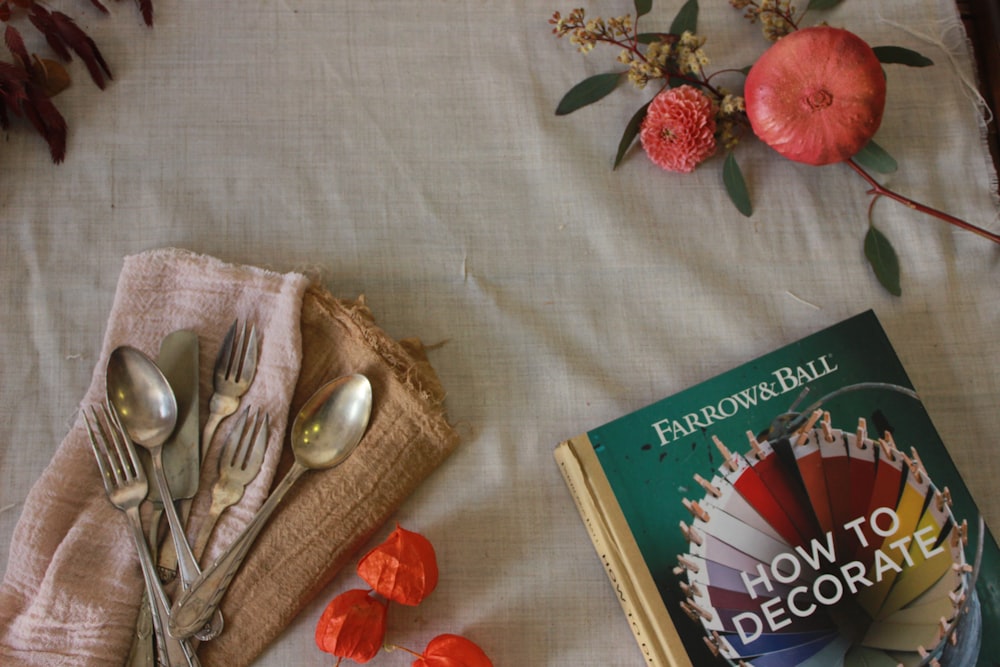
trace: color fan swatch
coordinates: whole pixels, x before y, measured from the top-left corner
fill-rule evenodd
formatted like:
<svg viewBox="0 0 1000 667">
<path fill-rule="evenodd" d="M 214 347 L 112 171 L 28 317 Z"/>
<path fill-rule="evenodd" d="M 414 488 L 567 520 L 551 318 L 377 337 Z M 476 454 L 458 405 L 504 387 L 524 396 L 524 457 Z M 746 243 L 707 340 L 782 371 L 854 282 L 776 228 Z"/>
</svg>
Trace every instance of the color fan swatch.
<svg viewBox="0 0 1000 667">
<path fill-rule="evenodd" d="M 678 557 L 678 569 L 686 596 L 681 608 L 703 625 L 710 648 L 735 663 L 742 661 L 755 667 L 917 665 L 928 655 L 940 654 L 946 642 L 964 640 L 955 630 L 966 602 L 972 569 L 965 557 L 968 523 L 955 520 L 948 494 L 934 485 L 916 450 L 904 455 L 889 434 L 875 442 L 866 436 L 864 419 L 854 433 L 832 428 L 829 414 L 818 413 L 816 426 L 810 423 L 789 437 L 759 443 L 751 432 L 746 454 L 732 453 L 719 439 L 714 443 L 725 460 L 713 479 L 696 478 L 706 495 L 699 501 L 684 501 L 692 519 L 680 525 L 690 549 Z"/>
</svg>

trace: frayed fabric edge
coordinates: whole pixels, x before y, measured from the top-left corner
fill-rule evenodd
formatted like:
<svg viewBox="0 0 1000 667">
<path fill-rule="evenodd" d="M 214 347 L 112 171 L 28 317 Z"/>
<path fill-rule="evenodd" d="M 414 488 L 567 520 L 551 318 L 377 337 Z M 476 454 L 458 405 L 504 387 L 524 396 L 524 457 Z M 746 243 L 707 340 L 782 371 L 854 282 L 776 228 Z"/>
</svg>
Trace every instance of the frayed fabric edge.
<svg viewBox="0 0 1000 667">
<path fill-rule="evenodd" d="M 972 101 L 977 111 L 977 122 L 980 132 L 980 141 L 986 155 L 985 164 L 987 172 L 991 199 L 994 207 L 994 224 L 1000 219 L 1000 175 L 993 160 L 989 144 L 989 124 L 997 120 L 978 87 L 979 75 L 972 41 L 965 30 L 956 5 L 949 3 L 952 15 L 939 21 L 940 28 L 938 37 L 920 32 L 906 25 L 878 16 L 878 22 L 894 27 L 924 42 L 936 47 L 946 55 L 950 66 L 960 81 L 967 97 Z M 957 51 L 964 47 L 964 53 L 972 70 L 972 79 L 964 72 L 957 59 Z M 949 33 L 956 33 L 961 45 L 949 46 L 947 41 Z"/>
</svg>

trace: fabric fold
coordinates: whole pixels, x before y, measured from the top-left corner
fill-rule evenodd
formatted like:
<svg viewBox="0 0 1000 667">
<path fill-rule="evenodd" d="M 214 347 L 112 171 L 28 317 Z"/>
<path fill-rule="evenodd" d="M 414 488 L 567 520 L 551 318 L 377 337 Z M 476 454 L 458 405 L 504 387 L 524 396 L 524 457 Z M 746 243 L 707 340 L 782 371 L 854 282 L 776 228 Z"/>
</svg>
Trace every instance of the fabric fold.
<svg viewBox="0 0 1000 667">
<path fill-rule="evenodd" d="M 230 588 L 222 606 L 228 628 L 220 637 L 202 646 L 198 654 L 205 667 L 242 667 L 251 663 L 323 588 L 417 487 L 458 446 L 458 435 L 448 422 L 443 408 L 444 390 L 427 359 L 423 345 L 416 339 L 393 340 L 378 328 L 364 300 L 338 300 L 321 287 L 311 286 L 304 296 L 302 312 L 302 369 L 292 402 L 293 414 L 324 382 L 346 373 L 361 372 L 372 382 L 374 402 L 370 425 L 356 452 L 334 470 L 310 472 L 303 476 L 272 518 Z M 290 465 L 293 457 L 286 437 L 279 474 Z"/>
<path fill-rule="evenodd" d="M 203 665 L 249 665 L 422 480 L 452 451 L 458 441 L 441 408 L 443 392 L 417 341 L 394 341 L 378 329 L 363 301 L 341 302 L 299 273 L 279 273 L 228 263 L 179 249 L 159 249 L 125 258 L 98 360 L 81 408 L 104 400 L 106 360 L 116 346 L 128 343 L 155 358 L 162 338 L 175 329 L 195 330 L 200 340 L 200 410 L 202 427 L 207 417 L 215 357 L 228 326 L 237 318 L 253 320 L 261 336 L 257 375 L 242 404 L 259 407 L 270 415 L 271 431 L 264 466 L 238 505 L 224 513 L 207 548 L 213 559 L 245 525 L 291 459 L 286 437 L 289 416 L 325 381 L 343 373 L 364 372 L 371 379 L 376 397 L 371 425 L 357 452 L 337 470 L 307 473 L 269 523 L 223 602 L 227 630 L 198 651 Z M 8 568 L 0 588 L 0 665 L 36 667 L 64 664 L 85 667 L 121 664 L 129 650 L 142 590 L 138 560 L 122 514 L 106 498 L 86 436 L 82 414 L 78 417 L 27 497 L 13 537 Z M 213 439 L 188 528 L 192 535 L 207 511 L 217 452 L 234 420 L 226 420 Z"/>
</svg>

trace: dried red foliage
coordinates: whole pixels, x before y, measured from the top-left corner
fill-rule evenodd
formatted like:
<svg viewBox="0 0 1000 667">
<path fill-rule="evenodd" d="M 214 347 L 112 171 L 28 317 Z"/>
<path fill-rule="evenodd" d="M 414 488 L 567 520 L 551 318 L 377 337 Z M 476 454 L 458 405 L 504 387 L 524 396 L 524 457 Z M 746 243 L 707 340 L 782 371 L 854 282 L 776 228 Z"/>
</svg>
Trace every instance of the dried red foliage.
<svg viewBox="0 0 1000 667">
<path fill-rule="evenodd" d="M 422 655 L 412 663 L 412 667 L 493 667 L 492 662 L 481 648 L 471 641 L 461 636 L 452 634 L 442 634 L 431 640 Z"/>
<path fill-rule="evenodd" d="M 336 596 L 324 611 L 316 627 L 315 638 L 316 644 L 322 651 L 333 654 L 339 658 L 348 658 L 359 663 L 365 663 L 374 657 L 383 646 L 386 629 L 387 603 L 372 597 L 367 590 L 353 589 Z"/>
<path fill-rule="evenodd" d="M 428 596 L 437 585 L 439 575 L 435 551 L 430 542 L 420 534 L 405 530 L 398 525 L 386 540 L 363 557 L 358 565 L 357 572 L 375 591 L 387 599 L 404 605 L 415 606 Z"/>
<path fill-rule="evenodd" d="M 35 0 L 0 0 L 0 22 L 7 24 L 4 33 L 5 44 L 13 57 L 12 62 L 0 61 L 0 129 L 9 130 L 11 115 L 26 118 L 47 143 L 53 162 L 61 162 L 65 156 L 67 127 L 64 119 L 51 99 L 70 84 L 70 76 L 61 62 L 71 62 L 74 54 L 82 61 L 93 81 L 100 89 L 104 89 L 112 77 L 110 69 L 94 40 L 68 15 L 60 11 L 51 11 Z M 10 22 L 21 19 L 25 20 L 41 33 L 59 61 L 45 58 L 28 52 L 21 34 Z M 147 26 L 152 26 L 152 0 L 135 0 Z M 105 14 L 109 12 L 101 0 L 88 0 L 89 4 Z"/>
<path fill-rule="evenodd" d="M 36 2 L 32 7 L 28 15 L 29 20 L 45 37 L 49 45 L 59 57 L 68 62 L 72 60 L 71 52 L 76 54 L 84 63 L 94 83 L 101 89 L 105 88 L 107 79 L 111 78 L 110 70 L 102 55 L 93 40 L 67 15 L 58 11 L 50 12 Z"/>
<path fill-rule="evenodd" d="M 44 87 L 39 82 L 40 72 L 33 59 L 29 58 L 19 33 L 12 26 L 7 26 L 5 33 L 5 41 L 15 58 L 15 63 L 0 62 L 0 97 L 3 103 L 0 107 L 0 128 L 7 130 L 10 126 L 10 114 L 26 118 L 46 141 L 53 161 L 57 163 L 63 161 L 65 154 L 67 129 L 65 120 L 51 100 Z"/>
</svg>

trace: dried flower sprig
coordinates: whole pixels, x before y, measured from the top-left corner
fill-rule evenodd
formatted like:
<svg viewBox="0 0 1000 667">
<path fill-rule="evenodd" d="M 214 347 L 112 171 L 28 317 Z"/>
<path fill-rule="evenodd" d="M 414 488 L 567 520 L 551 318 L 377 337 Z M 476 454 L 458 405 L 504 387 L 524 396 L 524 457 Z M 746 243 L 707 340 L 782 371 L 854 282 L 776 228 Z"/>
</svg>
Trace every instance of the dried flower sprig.
<svg viewBox="0 0 1000 667">
<path fill-rule="evenodd" d="M 63 63 L 71 62 L 74 54 L 82 61 L 95 85 L 103 90 L 112 76 L 110 69 L 94 40 L 68 15 L 60 11 L 50 10 L 35 0 L 1 0 L 0 5 L 0 23 L 4 23 L 4 42 L 12 57 L 10 62 L 0 61 L 0 129 L 9 130 L 12 116 L 25 118 L 46 141 L 53 161 L 59 164 L 65 157 L 68 124 L 51 99 L 70 86 L 71 78 Z M 58 59 L 44 58 L 28 51 L 21 33 L 14 23 L 20 21 L 30 23 L 45 39 L 48 45 Z M 153 19 L 152 0 L 135 0 L 145 23 L 151 27 Z M 105 15 L 109 10 L 98 0 L 87 1 Z"/>
<path fill-rule="evenodd" d="M 760 23 L 763 36 L 770 41 L 775 41 L 799 28 L 795 9 L 790 0 L 761 0 L 757 2 L 750 0 L 730 0 L 730 4 L 735 8 L 744 10 L 744 17 L 752 23 Z M 814 9 L 820 9 L 819 3 L 809 3 L 808 7 Z"/>
<path fill-rule="evenodd" d="M 728 196 L 742 214 L 749 217 L 754 212 L 749 191 L 733 151 L 749 133 L 790 159 L 816 165 L 843 161 L 869 184 L 868 231 L 864 240 L 864 253 L 879 282 L 894 295 L 901 295 L 899 259 L 887 237 L 875 227 L 872 214 L 875 201 L 884 197 L 1000 244 L 999 235 L 888 189 L 870 174 L 891 173 L 898 163 L 870 137 L 878 130 L 885 101 L 883 65 L 930 66 L 933 62 L 915 51 L 895 46 L 870 47 L 848 31 L 831 28 L 801 28 L 806 12 L 830 9 L 843 0 L 809 0 L 801 11 L 789 0 L 728 0 L 751 23 L 758 24 L 765 39 L 776 43 L 751 67 L 708 71 L 710 61 L 704 49 L 707 40 L 697 32 L 698 1 L 686 0 L 666 32 L 640 32 L 640 20 L 652 9 L 652 0 L 634 0 L 635 13 L 608 19 L 587 17 L 584 8 L 571 10 L 565 17 L 556 11 L 549 20 L 556 37 L 568 37 L 581 53 L 590 53 L 599 43 L 619 48 L 618 62 L 627 69 L 592 75 L 569 90 L 556 107 L 557 116 L 571 113 L 611 94 L 625 78 L 640 90 L 657 81 L 660 88 L 629 120 L 621 137 L 612 168 L 617 168 L 638 138 L 651 161 L 669 171 L 688 172 L 722 149 L 726 154 L 722 164 L 722 180 Z M 762 90 L 784 88 L 782 66 L 797 67 L 796 76 L 822 58 L 807 57 L 798 62 L 789 54 L 776 55 L 797 40 L 780 41 L 794 34 L 811 43 L 800 54 L 824 47 L 831 61 L 844 57 L 844 47 L 866 62 L 857 81 L 835 68 L 816 65 L 815 77 L 839 78 L 837 96 L 826 90 L 827 81 L 801 93 L 806 112 L 775 106 Z M 736 72 L 749 77 L 742 96 L 721 86 L 715 77 Z M 860 126 L 841 106 L 851 96 L 863 97 L 866 108 L 858 110 L 866 125 Z M 749 85 L 754 76 L 765 85 Z"/>
<path fill-rule="evenodd" d="M 549 20 L 556 37 L 568 37 L 581 53 L 588 53 L 600 42 L 621 48 L 617 60 L 629 68 L 623 72 L 610 72 L 589 77 L 574 87 L 563 97 L 556 110 L 557 115 L 566 115 L 599 100 L 614 91 L 624 76 L 637 89 L 644 89 L 652 81 L 661 81 L 661 91 L 671 87 L 689 85 L 705 96 L 711 108 L 719 144 L 731 150 L 749 129 L 743 110 L 743 99 L 715 82 L 714 77 L 732 70 L 722 70 L 709 74 L 706 69 L 710 61 L 703 47 L 707 39 L 696 33 L 698 7 L 696 1 L 690 1 L 682 8 L 666 33 L 643 33 L 638 30 L 639 19 L 651 9 L 651 2 L 636 2 L 636 18 L 626 15 L 607 20 L 600 18 L 588 19 L 583 8 L 574 9 L 565 17 L 556 11 Z M 627 126 L 614 161 L 614 168 L 619 165 L 642 129 L 641 125 L 649 110 L 652 100 L 638 110 Z M 675 129 L 663 128 L 661 132 L 666 140 L 669 133 L 691 134 L 691 128 L 681 125 Z M 705 158 L 714 153 L 714 139 L 711 147 L 707 141 L 694 150 Z"/>
<path fill-rule="evenodd" d="M 410 606 L 419 605 L 437 586 L 439 574 L 435 552 L 430 542 L 419 534 L 397 526 L 387 539 L 363 556 L 356 567 L 358 574 L 372 589 L 351 589 L 336 596 L 325 609 L 316 625 L 315 640 L 320 650 L 338 656 L 337 667 L 346 658 L 359 663 L 368 662 L 383 649 L 390 651 L 399 650 L 416 657 L 411 667 L 492 667 L 492 662 L 477 644 L 459 635 L 443 634 L 433 638 L 422 653 L 403 647 L 385 643 L 389 601 Z"/>
</svg>

